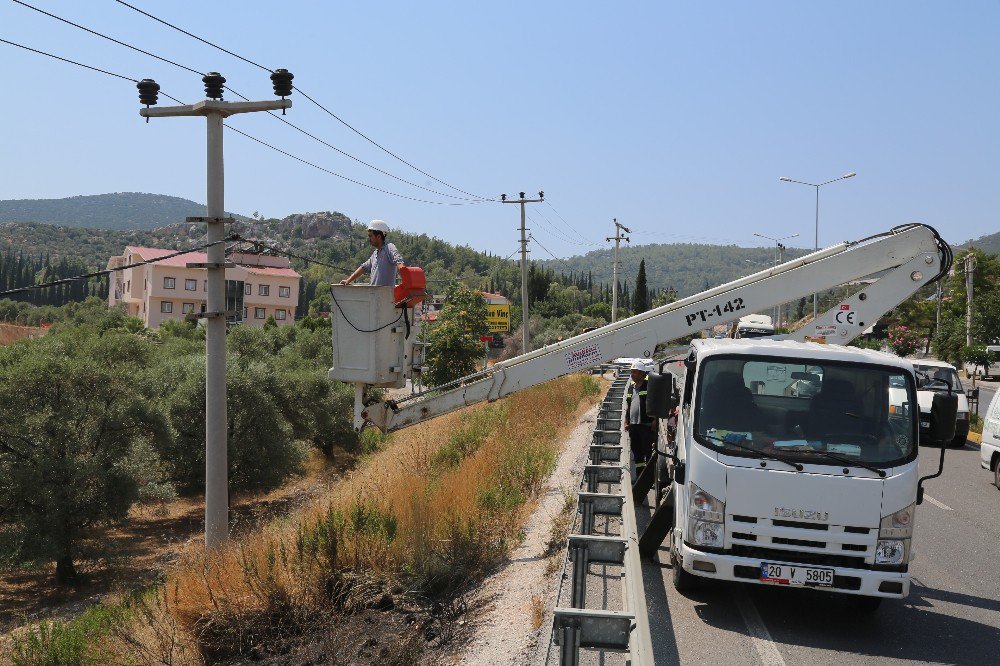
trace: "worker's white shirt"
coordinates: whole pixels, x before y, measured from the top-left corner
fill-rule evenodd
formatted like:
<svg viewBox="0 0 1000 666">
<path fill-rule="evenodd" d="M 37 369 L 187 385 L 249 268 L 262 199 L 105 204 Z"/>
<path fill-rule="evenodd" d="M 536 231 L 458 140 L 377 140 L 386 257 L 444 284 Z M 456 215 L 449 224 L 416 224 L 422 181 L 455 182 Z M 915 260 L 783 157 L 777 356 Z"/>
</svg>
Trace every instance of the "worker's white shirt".
<svg viewBox="0 0 1000 666">
<path fill-rule="evenodd" d="M 629 424 L 639 424 L 641 421 L 641 399 L 637 387 L 633 387 L 633 396 L 630 404 L 629 419 Z"/>
</svg>

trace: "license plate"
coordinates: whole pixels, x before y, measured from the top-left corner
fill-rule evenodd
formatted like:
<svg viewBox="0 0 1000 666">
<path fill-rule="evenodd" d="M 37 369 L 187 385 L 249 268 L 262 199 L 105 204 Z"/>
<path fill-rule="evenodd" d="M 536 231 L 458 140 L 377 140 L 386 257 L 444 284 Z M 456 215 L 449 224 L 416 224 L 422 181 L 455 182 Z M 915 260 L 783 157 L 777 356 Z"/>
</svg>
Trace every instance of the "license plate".
<svg viewBox="0 0 1000 666">
<path fill-rule="evenodd" d="M 761 566 L 760 581 L 788 585 L 805 585 L 832 586 L 834 582 L 834 569 L 829 569 L 783 564 L 776 564 L 763 562 Z"/>
<path fill-rule="evenodd" d="M 930 423 L 929 421 L 921 420 L 920 422 L 920 426 L 925 428 L 929 428 L 930 427 Z"/>
</svg>

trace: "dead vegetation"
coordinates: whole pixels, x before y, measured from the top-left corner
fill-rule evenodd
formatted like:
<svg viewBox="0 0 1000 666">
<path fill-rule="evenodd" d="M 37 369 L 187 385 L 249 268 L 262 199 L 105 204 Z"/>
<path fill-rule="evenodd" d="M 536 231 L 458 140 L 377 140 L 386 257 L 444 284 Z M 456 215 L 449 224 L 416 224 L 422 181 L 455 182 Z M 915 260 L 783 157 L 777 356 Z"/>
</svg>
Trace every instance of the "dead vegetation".
<svg viewBox="0 0 1000 666">
<path fill-rule="evenodd" d="M 321 499 L 248 533 L 225 549 L 209 555 L 192 543 L 179 551 L 162 584 L 119 600 L 109 618 L 73 635 L 85 658 L 80 661 L 50 661 L 58 641 L 34 628 L 9 642 L 6 655 L 19 654 L 22 663 L 156 663 L 173 665 L 257 661 L 265 663 L 417 663 L 426 652 L 446 645 L 455 637 L 464 608 L 460 592 L 501 561 L 520 537 L 520 524 L 556 461 L 561 436 L 571 428 L 580 403 L 596 400 L 597 382 L 586 375 L 565 377 L 491 405 L 474 407 L 397 433 Z M 73 622 L 57 624 L 63 633 L 73 628 Z"/>
</svg>

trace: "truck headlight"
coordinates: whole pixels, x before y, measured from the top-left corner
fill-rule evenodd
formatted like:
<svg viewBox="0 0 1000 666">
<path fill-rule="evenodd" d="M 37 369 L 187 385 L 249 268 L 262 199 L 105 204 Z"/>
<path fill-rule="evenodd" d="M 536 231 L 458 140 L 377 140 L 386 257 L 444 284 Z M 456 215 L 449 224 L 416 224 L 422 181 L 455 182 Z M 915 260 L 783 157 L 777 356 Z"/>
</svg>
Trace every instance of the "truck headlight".
<svg viewBox="0 0 1000 666">
<path fill-rule="evenodd" d="M 880 539 L 893 539 L 908 538 L 912 537 L 915 514 L 915 504 L 912 504 L 901 510 L 882 518 L 880 523 L 879 536 Z"/>
<path fill-rule="evenodd" d="M 906 552 L 909 539 L 886 539 L 888 540 L 878 540 L 875 555 L 875 565 L 896 565 L 903 564 L 906 560 Z"/>
<path fill-rule="evenodd" d="M 689 510 L 688 533 L 692 543 L 696 545 L 722 548 L 724 541 L 724 521 L 725 503 L 706 492 L 692 482 L 689 482 Z"/>
<path fill-rule="evenodd" d="M 689 482 L 689 516 L 712 522 L 724 522 L 724 517 L 725 503 L 716 498 L 705 491 L 692 482 Z"/>
</svg>

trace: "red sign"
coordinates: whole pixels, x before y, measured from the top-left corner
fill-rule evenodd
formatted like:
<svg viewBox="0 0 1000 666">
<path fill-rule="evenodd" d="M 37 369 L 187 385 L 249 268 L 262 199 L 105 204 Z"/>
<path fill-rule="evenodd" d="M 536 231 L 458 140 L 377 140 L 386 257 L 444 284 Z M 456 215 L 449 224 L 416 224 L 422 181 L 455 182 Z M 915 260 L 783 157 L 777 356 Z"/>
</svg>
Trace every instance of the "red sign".
<svg viewBox="0 0 1000 666">
<path fill-rule="evenodd" d="M 844 304 L 840 305 L 840 310 L 843 311 L 847 311 L 851 309 L 851 306 L 848 304 Z"/>
<path fill-rule="evenodd" d="M 493 337 L 492 335 L 481 335 L 480 337 L 480 341 L 485 342 L 492 342 L 494 338 Z"/>
</svg>

